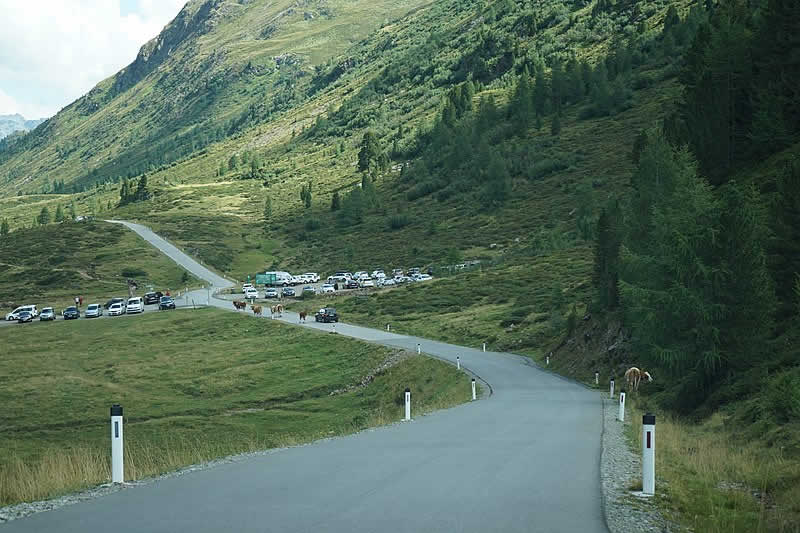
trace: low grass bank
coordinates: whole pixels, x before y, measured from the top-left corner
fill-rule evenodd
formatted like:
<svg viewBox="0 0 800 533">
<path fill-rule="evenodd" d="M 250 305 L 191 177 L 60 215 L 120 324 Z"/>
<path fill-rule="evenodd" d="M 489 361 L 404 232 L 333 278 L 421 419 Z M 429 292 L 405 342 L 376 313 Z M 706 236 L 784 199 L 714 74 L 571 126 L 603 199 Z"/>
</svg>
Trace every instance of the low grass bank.
<svg viewBox="0 0 800 533">
<path fill-rule="evenodd" d="M 699 423 L 656 412 L 656 490 L 661 496 L 658 500 L 670 518 L 696 532 L 715 533 L 746 532 L 750 533 L 773 532 L 800 532 L 800 460 L 787 454 L 779 447 L 768 447 L 760 442 L 742 439 L 741 432 L 726 414 L 719 412 Z M 643 402 L 633 401 L 629 412 L 632 422 L 626 428 L 629 444 L 637 453 L 641 453 Z M 640 490 L 642 480 L 636 479 L 631 487 Z"/>
<path fill-rule="evenodd" d="M 149 285 L 161 291 L 168 289 L 175 291 L 197 283 L 196 279 L 134 233 L 121 226 L 98 221 L 94 222 L 54 224 L 14 231 L 0 239 L 0 311 L 8 312 L 18 305 L 37 304 L 40 308 L 50 306 L 60 309 L 72 304 L 75 296 L 84 296 L 84 304 L 105 302 L 112 297 L 123 297 L 128 295 L 127 279 L 134 279 L 139 285 L 139 294 L 143 294 Z"/>
<path fill-rule="evenodd" d="M 0 505 L 42 499 L 110 480 L 108 429 L 109 405 L 120 402 L 126 411 L 126 479 L 133 480 L 231 454 L 307 442 L 318 438 L 346 434 L 374 425 L 401 419 L 403 392 L 408 385 L 414 392 L 416 414 L 469 401 L 468 378 L 450 365 L 426 357 L 402 356 L 399 363 L 376 375 L 367 386 L 358 385 L 387 359 L 399 357 L 396 351 L 342 337 L 210 309 L 144 315 L 125 321 L 56 322 L 31 334 L 32 328 L 7 328 L 1 332 L 4 352 L 0 383 L 0 493 Z"/>
</svg>

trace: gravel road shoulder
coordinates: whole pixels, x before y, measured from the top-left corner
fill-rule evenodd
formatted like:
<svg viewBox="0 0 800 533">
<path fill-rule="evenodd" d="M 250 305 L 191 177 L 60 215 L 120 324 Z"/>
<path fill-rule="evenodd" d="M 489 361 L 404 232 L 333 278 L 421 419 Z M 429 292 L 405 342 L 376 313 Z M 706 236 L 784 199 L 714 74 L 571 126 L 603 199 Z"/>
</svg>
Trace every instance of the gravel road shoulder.
<svg viewBox="0 0 800 533">
<path fill-rule="evenodd" d="M 624 428 L 631 423 L 629 417 L 625 423 L 617 421 L 618 409 L 617 402 L 606 397 L 603 401 L 604 427 L 602 442 L 603 448 L 601 459 L 601 477 L 605 510 L 608 526 L 611 533 L 654 532 L 682 532 L 686 530 L 664 518 L 657 508 L 657 500 L 640 498 L 634 495 L 630 489 L 637 481 L 641 482 L 641 457 L 629 447 L 624 434 Z M 657 479 L 657 483 L 664 483 L 662 479 Z M 655 498 L 659 497 L 657 489 Z"/>
</svg>

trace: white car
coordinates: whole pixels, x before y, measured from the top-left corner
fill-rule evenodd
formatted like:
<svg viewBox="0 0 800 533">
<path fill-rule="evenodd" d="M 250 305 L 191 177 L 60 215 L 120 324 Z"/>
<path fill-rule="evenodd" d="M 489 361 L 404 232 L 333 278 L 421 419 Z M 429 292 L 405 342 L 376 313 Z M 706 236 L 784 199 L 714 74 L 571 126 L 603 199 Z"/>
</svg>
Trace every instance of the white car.
<svg viewBox="0 0 800 533">
<path fill-rule="evenodd" d="M 317 283 L 320 281 L 320 277 L 318 273 L 308 272 L 310 273 L 306 273 L 302 274 L 302 277 L 304 277 L 311 283 Z"/>
<path fill-rule="evenodd" d="M 386 278 L 388 279 L 379 280 L 379 286 L 385 287 L 394 286 L 396 285 L 395 280 L 390 278 Z"/>
<path fill-rule="evenodd" d="M 379 269 L 380 270 L 374 270 L 371 275 L 372 278 L 376 278 L 385 277 L 385 275 L 384 271 Z"/>
<path fill-rule="evenodd" d="M 51 307 L 47 307 L 42 309 L 42 310 L 38 320 L 42 321 L 56 320 L 55 310 Z"/>
<path fill-rule="evenodd" d="M 244 289 L 244 295 L 246 299 L 257 299 L 258 297 L 258 292 L 255 288 L 251 287 Z"/>
<path fill-rule="evenodd" d="M 331 285 L 335 283 L 339 283 L 340 285 L 345 284 L 348 280 L 348 278 L 342 275 L 332 275 L 334 276 L 329 276 L 326 281 L 328 285 Z"/>
<path fill-rule="evenodd" d="M 254 289 L 255 287 L 250 283 L 244 283 L 242 286 L 242 292 L 245 293 L 246 293 L 248 289 Z"/>
<path fill-rule="evenodd" d="M 36 305 L 26 305 L 15 308 L 11 313 L 6 315 L 5 320 L 10 321 L 17 320 L 19 315 L 22 311 L 26 311 L 30 312 L 33 317 L 39 316 L 39 312 Z"/>
<path fill-rule="evenodd" d="M 321 291 L 323 294 L 328 293 L 334 293 L 336 292 L 334 286 L 330 284 L 323 284 L 321 288 Z"/>
<path fill-rule="evenodd" d="M 140 313 L 144 312 L 144 303 L 142 297 L 133 297 L 128 300 L 127 305 L 126 312 L 127 314 Z"/>
<path fill-rule="evenodd" d="M 421 282 L 422 281 L 427 281 L 432 279 L 432 276 L 431 276 L 427 274 L 419 274 L 415 276 L 415 281 Z"/>
<path fill-rule="evenodd" d="M 103 307 L 99 304 L 90 304 L 87 309 L 84 315 L 86 319 L 87 318 L 100 317 L 103 313 Z"/>
<path fill-rule="evenodd" d="M 108 314 L 111 316 L 119 316 L 125 313 L 125 308 L 122 303 L 113 303 L 108 309 Z"/>
<path fill-rule="evenodd" d="M 359 284 L 361 288 L 371 288 L 376 287 L 372 279 L 366 278 L 367 279 L 362 278 Z"/>
</svg>

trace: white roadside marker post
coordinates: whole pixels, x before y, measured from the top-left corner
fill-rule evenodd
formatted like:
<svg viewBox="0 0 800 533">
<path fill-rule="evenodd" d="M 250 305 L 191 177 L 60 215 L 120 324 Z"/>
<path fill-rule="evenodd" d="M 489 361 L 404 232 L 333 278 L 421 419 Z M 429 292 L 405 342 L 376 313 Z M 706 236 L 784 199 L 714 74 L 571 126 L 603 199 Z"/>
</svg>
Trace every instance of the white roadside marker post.
<svg viewBox="0 0 800 533">
<path fill-rule="evenodd" d="M 619 400 L 619 409 L 618 420 L 624 423 L 625 413 L 625 405 L 626 393 L 623 388 L 620 393 Z"/>
<path fill-rule="evenodd" d="M 417 354 L 421 354 L 421 347 L 420 343 L 417 343 Z"/>
<path fill-rule="evenodd" d="M 546 366 L 549 366 L 550 358 L 550 357 L 548 354 L 546 357 Z"/>
<path fill-rule="evenodd" d="M 124 467 L 123 444 L 123 408 L 118 404 L 113 404 L 110 409 L 111 421 L 111 436 L 112 458 L 112 483 L 124 483 Z"/>
<path fill-rule="evenodd" d="M 483 346 L 483 352 L 486 352 L 486 344 L 484 341 Z"/>
<path fill-rule="evenodd" d="M 386 329 L 387 332 L 390 331 L 390 324 L 388 323 L 387 322 Z"/>
<path fill-rule="evenodd" d="M 643 452 L 642 463 L 643 469 L 642 492 L 646 495 L 654 495 L 655 491 L 655 415 L 649 413 L 644 415 L 642 420 L 643 442 Z"/>
<path fill-rule="evenodd" d="M 596 370 L 595 373 L 595 384 L 598 385 L 599 385 L 599 371 Z"/>
<path fill-rule="evenodd" d="M 411 393 L 410 388 L 405 388 L 405 420 L 410 422 L 411 418 Z"/>
<path fill-rule="evenodd" d="M 476 399 L 476 382 L 475 378 L 472 378 L 471 383 L 472 396 L 472 400 L 475 401 Z"/>
<path fill-rule="evenodd" d="M 610 398 L 613 399 L 614 395 L 615 381 L 613 377 L 610 380 Z"/>
<path fill-rule="evenodd" d="M 460 356 L 457 356 L 457 370 L 460 370 L 461 366 L 460 361 Z"/>
</svg>

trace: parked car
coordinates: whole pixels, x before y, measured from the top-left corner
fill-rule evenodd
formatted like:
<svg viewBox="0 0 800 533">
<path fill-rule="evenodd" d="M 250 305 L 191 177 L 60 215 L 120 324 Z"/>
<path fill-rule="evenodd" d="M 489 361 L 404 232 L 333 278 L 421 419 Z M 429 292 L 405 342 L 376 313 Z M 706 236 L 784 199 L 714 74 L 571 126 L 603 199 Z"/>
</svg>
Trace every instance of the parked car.
<svg viewBox="0 0 800 533">
<path fill-rule="evenodd" d="M 314 287 L 310 286 L 307 286 L 303 287 L 302 292 L 303 296 L 316 294 L 316 290 Z"/>
<path fill-rule="evenodd" d="M 420 272 L 420 268 L 418 267 L 412 267 L 414 268 L 410 268 L 406 274 L 409 277 L 413 276 L 413 275 L 421 273 Z"/>
<path fill-rule="evenodd" d="M 310 283 L 318 283 L 320 280 L 319 273 L 310 272 L 308 273 L 304 273 L 302 276 L 306 278 Z"/>
<path fill-rule="evenodd" d="M 8 321 L 17 320 L 19 313 L 23 311 L 27 311 L 34 316 L 38 316 L 38 311 L 35 305 L 27 305 L 21 306 L 16 308 L 10 313 L 6 315 L 5 319 Z"/>
<path fill-rule="evenodd" d="M 372 272 L 371 277 L 375 278 L 384 277 L 385 277 L 385 274 L 383 270 L 377 269 Z"/>
<path fill-rule="evenodd" d="M 351 278 L 348 277 L 343 275 L 332 275 L 334 276 L 329 276 L 326 281 L 328 282 L 326 283 L 331 285 L 335 283 L 342 285 L 346 284 Z"/>
<path fill-rule="evenodd" d="M 315 313 L 315 318 L 316 322 L 321 322 L 325 323 L 334 322 L 338 322 L 339 318 L 335 308 L 326 307 L 321 309 Z"/>
<path fill-rule="evenodd" d="M 396 277 L 401 276 L 404 274 L 404 270 L 402 269 L 396 268 L 392 270 L 392 277 Z"/>
<path fill-rule="evenodd" d="M 372 279 L 366 278 L 368 279 L 362 279 L 360 282 L 360 287 L 363 288 L 372 288 L 376 287 Z"/>
<path fill-rule="evenodd" d="M 408 283 L 413 281 L 413 279 L 407 276 L 401 276 L 397 278 L 395 278 L 395 282 L 399 284 L 401 284 Z"/>
<path fill-rule="evenodd" d="M 395 286 L 396 284 L 394 279 L 390 278 L 383 279 L 385 280 L 380 281 L 379 286 L 384 287 Z"/>
<path fill-rule="evenodd" d="M 245 293 L 246 293 L 247 289 L 253 289 L 255 288 L 253 284 L 251 283 L 244 283 L 242 286 L 242 292 Z"/>
<path fill-rule="evenodd" d="M 125 307 L 122 302 L 117 302 L 109 305 L 108 312 L 109 316 L 119 316 L 125 313 Z"/>
<path fill-rule="evenodd" d="M 432 279 L 432 276 L 428 274 L 420 274 L 416 275 L 415 280 L 420 282 L 423 281 L 427 281 Z"/>
<path fill-rule="evenodd" d="M 56 317 L 54 309 L 51 307 L 43 308 L 39 316 L 39 321 L 46 321 L 55 320 Z"/>
<path fill-rule="evenodd" d="M 347 289 L 355 289 L 359 288 L 359 284 L 357 281 L 353 280 L 349 280 L 345 283 L 344 288 Z"/>
<path fill-rule="evenodd" d="M 122 308 L 123 306 L 123 312 L 127 301 L 123 298 L 112 298 L 104 304 L 104 308 L 108 310 L 113 305 L 117 303 L 121 304 Z"/>
<path fill-rule="evenodd" d="M 264 297 L 268 299 L 273 298 L 278 298 L 279 294 L 278 295 L 278 290 L 275 288 L 269 288 L 265 290 L 265 294 Z"/>
<path fill-rule="evenodd" d="M 144 303 L 142 297 L 134 297 L 127 300 L 126 312 L 127 314 L 140 313 L 144 312 Z"/>
<path fill-rule="evenodd" d="M 65 309 L 62 313 L 64 320 L 74 319 L 78 319 L 80 316 L 80 312 L 78 308 L 74 306 L 70 306 Z"/>
<path fill-rule="evenodd" d="M 32 322 L 33 318 L 33 314 L 29 311 L 25 310 L 21 311 L 20 311 L 17 317 L 17 322 L 20 323 Z"/>
<path fill-rule="evenodd" d="M 85 318 L 94 318 L 102 316 L 103 312 L 102 306 L 99 304 L 90 304 L 87 308 L 85 312 Z"/>
<path fill-rule="evenodd" d="M 253 287 L 249 287 L 244 290 L 244 295 L 246 299 L 257 299 L 259 295 L 257 290 Z"/>
<path fill-rule="evenodd" d="M 282 296 L 287 297 L 295 297 L 296 293 L 295 289 L 288 287 L 284 288 L 283 288 L 281 292 Z"/>
<path fill-rule="evenodd" d="M 148 305 L 155 304 L 159 304 L 160 298 L 164 295 L 159 291 L 157 292 L 149 292 L 144 295 L 144 304 Z"/>
<path fill-rule="evenodd" d="M 335 293 L 336 291 L 333 285 L 329 284 L 323 284 L 321 288 L 321 292 L 322 294 L 329 293 Z"/>
<path fill-rule="evenodd" d="M 171 297 L 167 296 L 161 296 L 159 303 L 159 310 L 177 309 L 174 301 Z"/>
</svg>

